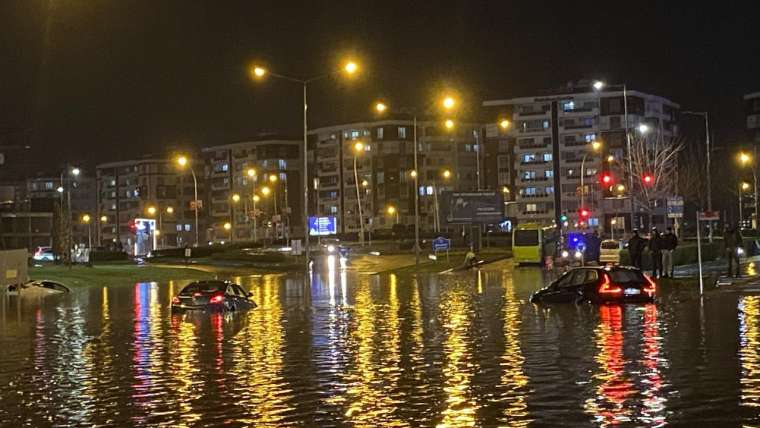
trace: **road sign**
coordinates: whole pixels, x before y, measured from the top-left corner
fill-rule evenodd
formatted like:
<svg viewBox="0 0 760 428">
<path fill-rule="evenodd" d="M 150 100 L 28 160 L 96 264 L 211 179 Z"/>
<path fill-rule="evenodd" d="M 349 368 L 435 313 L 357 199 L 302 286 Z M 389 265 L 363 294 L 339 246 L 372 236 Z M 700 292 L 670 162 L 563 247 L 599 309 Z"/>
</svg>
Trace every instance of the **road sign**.
<svg viewBox="0 0 760 428">
<path fill-rule="evenodd" d="M 683 197 L 677 196 L 675 197 L 671 197 L 667 199 L 667 218 L 683 218 L 684 208 L 684 201 Z"/>
<path fill-rule="evenodd" d="M 450 240 L 446 238 L 442 237 L 437 237 L 439 238 L 435 238 L 432 242 L 432 247 L 434 251 L 441 251 L 448 250 L 450 247 Z"/>
<path fill-rule="evenodd" d="M 336 234 L 337 230 L 337 226 L 336 217 L 333 216 L 321 217 L 310 216 L 308 219 L 309 227 L 309 232 L 310 236 L 325 236 L 332 235 Z"/>
<path fill-rule="evenodd" d="M 454 192 L 447 191 L 442 193 L 442 201 L 440 206 L 442 213 L 441 217 L 448 224 L 496 224 L 500 222 L 504 219 L 504 206 L 503 195 L 501 191 L 488 191 Z"/>
<path fill-rule="evenodd" d="M 698 220 L 703 221 L 715 221 L 719 220 L 720 216 L 718 211 L 703 211 L 698 213 Z"/>
</svg>

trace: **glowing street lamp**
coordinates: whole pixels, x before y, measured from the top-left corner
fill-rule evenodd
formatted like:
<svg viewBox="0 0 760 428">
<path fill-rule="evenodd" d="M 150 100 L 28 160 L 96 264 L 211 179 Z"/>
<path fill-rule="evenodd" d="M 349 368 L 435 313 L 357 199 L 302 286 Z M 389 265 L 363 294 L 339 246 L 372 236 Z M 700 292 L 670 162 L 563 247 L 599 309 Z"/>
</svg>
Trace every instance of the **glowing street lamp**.
<svg viewBox="0 0 760 428">
<path fill-rule="evenodd" d="M 193 180 L 194 188 L 194 200 L 192 206 L 193 206 L 195 221 L 194 227 L 195 237 L 195 246 L 198 246 L 199 242 L 199 206 L 200 202 L 198 199 L 198 191 L 197 178 L 193 168 L 190 165 L 188 158 L 184 155 L 181 155 L 176 158 L 176 162 L 181 170 L 182 169 L 189 167 Z"/>
<path fill-rule="evenodd" d="M 447 169 L 442 172 L 443 179 L 449 179 L 451 176 L 451 171 Z"/>
<path fill-rule="evenodd" d="M 598 91 L 602 90 L 603 89 L 605 85 L 603 81 L 598 80 L 593 83 L 593 88 Z"/>
<path fill-rule="evenodd" d="M 166 213 L 169 214 L 173 214 L 174 212 L 174 208 L 172 206 L 168 206 L 166 209 Z"/>
<path fill-rule="evenodd" d="M 446 119 L 444 123 L 445 128 L 449 130 L 453 129 L 455 125 L 454 121 L 450 119 Z"/>
<path fill-rule="evenodd" d="M 387 110 L 387 106 L 385 103 L 381 102 L 377 102 L 375 105 L 375 110 L 379 113 L 383 113 Z"/>
<path fill-rule="evenodd" d="M 387 211 L 388 214 L 395 217 L 395 223 L 393 224 L 398 224 L 399 220 L 399 214 L 397 209 L 395 208 L 397 207 L 390 205 L 392 206 L 388 206 L 386 211 Z"/>
<path fill-rule="evenodd" d="M 646 124 L 642 123 L 638 125 L 638 130 L 641 134 L 645 134 L 649 132 L 650 131 L 650 127 Z"/>
<path fill-rule="evenodd" d="M 359 234 L 360 245 L 364 246 L 364 228 L 363 221 L 362 204 L 360 190 L 360 183 L 358 177 L 357 159 L 360 154 L 364 151 L 365 145 L 360 141 L 356 141 L 353 146 L 354 153 L 353 164 L 354 175 L 357 200 L 357 211 L 359 218 L 359 222 L 360 236 Z"/>
<path fill-rule="evenodd" d="M 91 216 L 88 214 L 84 214 L 81 219 L 83 223 L 87 225 L 88 233 L 88 249 L 92 249 L 91 223 Z"/>
<path fill-rule="evenodd" d="M 349 59 L 344 62 L 340 69 L 326 74 L 314 76 L 309 78 L 298 78 L 271 72 L 262 66 L 257 64 L 253 65 L 250 72 L 254 80 L 262 80 L 266 76 L 270 76 L 298 84 L 302 86 L 302 104 L 303 126 L 303 185 L 304 189 L 303 198 L 303 219 L 302 217 L 304 231 L 308 231 L 309 184 L 308 161 L 308 134 L 307 117 L 308 119 L 307 89 L 310 83 L 327 78 L 340 72 L 348 76 L 353 76 L 357 74 L 359 70 L 359 66 L 356 61 Z M 307 272 L 309 268 L 310 260 L 309 254 L 310 252 L 309 233 L 305 233 L 305 257 Z"/>
<path fill-rule="evenodd" d="M 510 121 L 506 119 L 502 119 L 499 123 L 500 128 L 503 130 L 507 130 L 510 126 Z"/>
<path fill-rule="evenodd" d="M 456 103 L 455 99 L 451 96 L 445 96 L 442 101 L 442 106 L 447 110 L 451 110 L 455 107 Z"/>
<path fill-rule="evenodd" d="M 156 214 L 157 210 L 156 207 L 152 206 L 151 206 L 146 209 L 147 213 L 152 216 Z"/>
<path fill-rule="evenodd" d="M 271 189 L 267 186 L 263 186 L 261 189 L 261 191 L 262 195 L 266 197 L 267 195 L 268 197 L 271 192 Z"/>
<path fill-rule="evenodd" d="M 100 220 L 102 223 L 106 223 L 108 221 L 108 217 L 105 215 L 104 215 L 100 217 Z"/>
<path fill-rule="evenodd" d="M 236 193 L 231 196 L 233 202 L 238 203 L 240 200 L 240 195 Z"/>
<path fill-rule="evenodd" d="M 247 171 L 247 175 L 251 178 L 255 177 L 256 175 L 256 170 L 253 168 L 249 168 Z"/>
</svg>

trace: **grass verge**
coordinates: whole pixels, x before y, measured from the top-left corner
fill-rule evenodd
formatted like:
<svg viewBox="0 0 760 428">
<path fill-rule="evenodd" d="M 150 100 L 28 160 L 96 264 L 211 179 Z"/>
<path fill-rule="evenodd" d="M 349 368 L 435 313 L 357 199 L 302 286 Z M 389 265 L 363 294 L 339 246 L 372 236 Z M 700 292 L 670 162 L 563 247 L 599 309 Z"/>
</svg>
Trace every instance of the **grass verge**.
<svg viewBox="0 0 760 428">
<path fill-rule="evenodd" d="M 29 275 L 31 279 L 47 279 L 60 282 L 69 287 L 131 285 L 137 282 L 164 282 L 172 280 L 193 280 L 214 278 L 215 274 L 191 268 L 167 267 L 146 265 L 120 264 L 99 264 L 92 267 L 80 266 L 72 266 L 70 269 L 61 265 L 47 265 L 40 267 L 33 267 L 29 269 Z"/>
<path fill-rule="evenodd" d="M 424 259 L 420 261 L 419 269 L 413 264 L 397 268 L 379 272 L 380 274 L 389 273 L 401 274 L 412 273 L 438 273 L 446 271 L 450 269 L 456 269 L 462 267 L 464 263 L 465 251 L 453 251 L 449 253 L 448 262 L 444 251 L 438 254 L 437 260 Z M 486 261 L 487 263 L 511 257 L 511 251 L 506 251 L 502 249 L 484 249 L 479 253 L 479 257 Z"/>
</svg>

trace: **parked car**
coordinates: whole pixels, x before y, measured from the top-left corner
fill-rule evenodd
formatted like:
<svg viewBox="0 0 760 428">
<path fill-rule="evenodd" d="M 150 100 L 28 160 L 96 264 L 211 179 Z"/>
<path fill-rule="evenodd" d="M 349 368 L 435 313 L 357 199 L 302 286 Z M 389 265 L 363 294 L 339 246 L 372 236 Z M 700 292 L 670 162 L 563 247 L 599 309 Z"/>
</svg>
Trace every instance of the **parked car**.
<svg viewBox="0 0 760 428">
<path fill-rule="evenodd" d="M 182 289 L 178 295 L 172 299 L 172 311 L 200 310 L 221 312 L 230 311 L 245 310 L 255 308 L 256 304 L 250 299 L 252 294 L 244 290 L 240 285 L 227 281 L 214 280 L 193 282 Z"/>
<path fill-rule="evenodd" d="M 541 289 L 534 293 L 530 299 L 532 303 L 580 303 L 588 301 L 595 303 L 618 302 L 648 302 L 654 299 L 656 292 L 656 282 L 636 268 L 630 267 L 612 266 L 610 267 L 583 267 L 570 270 L 548 286 Z"/>
<path fill-rule="evenodd" d="M 610 264 L 620 264 L 620 250 L 621 248 L 620 241 L 612 239 L 602 240 L 600 247 L 600 253 L 599 262 L 603 264 L 609 263 Z"/>
<path fill-rule="evenodd" d="M 55 254 L 52 248 L 48 247 L 41 246 L 37 247 L 32 257 L 36 261 L 55 261 Z"/>
</svg>

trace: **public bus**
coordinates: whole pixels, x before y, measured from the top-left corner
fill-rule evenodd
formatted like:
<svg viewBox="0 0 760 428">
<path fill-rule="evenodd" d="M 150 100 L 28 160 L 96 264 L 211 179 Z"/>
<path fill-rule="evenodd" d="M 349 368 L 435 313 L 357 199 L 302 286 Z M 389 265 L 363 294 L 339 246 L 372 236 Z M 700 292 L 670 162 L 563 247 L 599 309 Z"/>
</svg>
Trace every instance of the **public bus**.
<svg viewBox="0 0 760 428">
<path fill-rule="evenodd" d="M 519 264 L 542 264 L 545 256 L 549 255 L 553 255 L 553 246 L 556 246 L 556 228 L 551 226 L 542 226 L 536 223 L 525 223 L 517 225 L 513 230 L 512 243 L 512 249 L 513 259 Z"/>
</svg>

